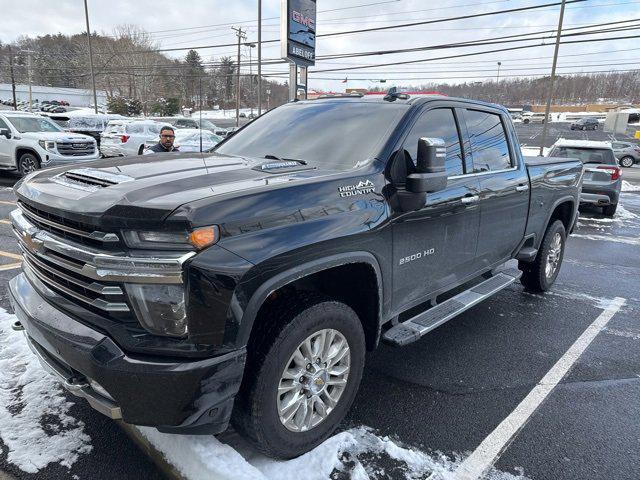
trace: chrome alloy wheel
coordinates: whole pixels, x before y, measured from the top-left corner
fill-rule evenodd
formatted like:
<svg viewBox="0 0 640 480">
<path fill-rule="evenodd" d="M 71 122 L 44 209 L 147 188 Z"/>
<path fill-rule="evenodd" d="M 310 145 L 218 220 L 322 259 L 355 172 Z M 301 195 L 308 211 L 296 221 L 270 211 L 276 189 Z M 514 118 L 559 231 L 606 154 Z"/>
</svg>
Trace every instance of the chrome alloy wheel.
<svg viewBox="0 0 640 480">
<path fill-rule="evenodd" d="M 20 170 L 23 175 L 26 175 L 38 169 L 37 164 L 35 160 L 31 157 L 25 157 L 27 158 L 22 159 L 20 163 Z"/>
<path fill-rule="evenodd" d="M 277 405 L 280 421 L 289 431 L 302 432 L 310 430 L 325 420 L 338 403 L 347 385 L 350 367 L 350 350 L 347 340 L 339 331 L 332 329 L 323 329 L 307 337 L 296 349 L 285 366 L 278 386 Z"/>
<path fill-rule="evenodd" d="M 547 256 L 545 270 L 545 274 L 547 278 L 552 278 L 556 271 L 559 265 L 562 251 L 562 238 L 560 233 L 555 233 L 551 242 L 550 248 Z"/>
</svg>

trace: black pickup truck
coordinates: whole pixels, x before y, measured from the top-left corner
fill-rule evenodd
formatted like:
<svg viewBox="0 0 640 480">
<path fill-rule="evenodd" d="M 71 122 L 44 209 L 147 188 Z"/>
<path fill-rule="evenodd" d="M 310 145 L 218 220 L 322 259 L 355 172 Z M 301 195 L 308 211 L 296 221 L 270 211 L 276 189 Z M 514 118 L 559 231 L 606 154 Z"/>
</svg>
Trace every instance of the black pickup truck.
<svg viewBox="0 0 640 480">
<path fill-rule="evenodd" d="M 12 302 L 18 319 L 13 328 L 23 331 L 36 356 L 72 391 L 105 415 L 133 424 L 154 426 L 163 432 L 220 433 L 230 423 L 266 454 L 283 458 L 296 456 L 316 446 L 330 435 L 352 404 L 364 369 L 365 350 L 374 350 L 380 341 L 404 346 L 519 279 L 528 290 L 547 291 L 558 275 L 567 236 L 576 222 L 583 168 L 579 160 L 544 158 L 524 160 L 507 110 L 495 105 L 441 96 L 412 97 L 392 92 L 383 98 L 352 97 L 293 102 L 266 113 L 223 141 L 213 154 L 166 154 L 95 161 L 78 168 L 58 168 L 35 172 L 15 186 L 19 208 L 12 213 L 12 223 L 23 253 L 23 272 L 9 282 Z M 517 258 L 519 269 L 504 270 L 503 263 Z"/>
</svg>

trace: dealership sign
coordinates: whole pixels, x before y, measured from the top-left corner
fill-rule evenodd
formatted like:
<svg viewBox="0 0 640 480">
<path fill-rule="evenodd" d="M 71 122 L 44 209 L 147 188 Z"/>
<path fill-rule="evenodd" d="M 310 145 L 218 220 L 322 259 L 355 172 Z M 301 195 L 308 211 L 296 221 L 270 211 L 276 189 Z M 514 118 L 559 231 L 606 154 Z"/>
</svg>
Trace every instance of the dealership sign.
<svg viewBox="0 0 640 480">
<path fill-rule="evenodd" d="M 282 58 L 301 66 L 315 65 L 316 16 L 316 0 L 282 0 L 281 27 L 281 42 Z"/>
</svg>

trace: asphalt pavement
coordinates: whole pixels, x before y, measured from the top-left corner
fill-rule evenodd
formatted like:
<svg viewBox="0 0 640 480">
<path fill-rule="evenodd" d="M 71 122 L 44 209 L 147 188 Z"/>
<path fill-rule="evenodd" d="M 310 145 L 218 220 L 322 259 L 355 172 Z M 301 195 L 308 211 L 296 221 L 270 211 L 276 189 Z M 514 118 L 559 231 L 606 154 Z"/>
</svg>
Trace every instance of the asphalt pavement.
<svg viewBox="0 0 640 480">
<path fill-rule="evenodd" d="M 515 284 L 425 336 L 422 340 L 401 349 L 383 345 L 368 356 L 362 384 L 353 406 L 339 430 L 367 425 L 377 434 L 435 457 L 441 455 L 456 463 L 472 455 L 483 455 L 478 447 L 493 439 L 506 418 L 511 419 L 518 406 L 541 387 L 541 382 L 585 333 L 592 332 L 594 322 L 601 318 L 610 301 L 618 296 L 625 302 L 580 354 L 571 358 L 571 368 L 531 414 L 521 418 L 516 433 L 502 447 L 491 478 L 565 479 L 570 480 L 597 479 L 636 480 L 640 477 L 640 329 L 640 295 L 637 288 L 640 277 L 640 191 L 623 193 L 617 216 L 613 220 L 604 218 L 598 209 L 583 209 L 576 232 L 570 237 L 560 275 L 552 291 L 542 296 L 525 292 L 520 284 Z M 8 461 L 8 447 L 0 440 L 0 471 L 17 479 L 160 479 L 164 476 L 118 425 L 89 408 L 84 401 L 67 394 L 67 400 L 74 403 L 69 414 L 83 423 L 83 432 L 89 436 L 92 452 L 80 455 L 69 467 L 54 462 L 34 473 L 27 473 Z M 5 285 L 17 272 L 18 252 L 8 224 L 0 221 L 0 307 L 9 310 Z M 371 478 L 407 479 L 407 464 L 389 455 L 361 455 L 357 458 Z M 11 189 L 0 189 L 0 220 L 6 220 L 15 200 Z M 521 142 L 535 147 L 535 126 L 517 126 Z M 640 188 L 640 166 L 622 171 L 624 180 Z M 1 173 L 0 184 L 8 186 L 17 180 L 14 174 Z M 348 457 L 342 472 L 334 471 L 334 478 L 348 478 Z M 561 125 L 552 129 L 553 135 L 566 135 Z M 232 433 L 220 436 L 222 442 L 232 442 Z M 588 132 L 588 138 L 599 137 L 603 132 Z M 309 478 L 302 469 L 299 478 Z"/>
</svg>

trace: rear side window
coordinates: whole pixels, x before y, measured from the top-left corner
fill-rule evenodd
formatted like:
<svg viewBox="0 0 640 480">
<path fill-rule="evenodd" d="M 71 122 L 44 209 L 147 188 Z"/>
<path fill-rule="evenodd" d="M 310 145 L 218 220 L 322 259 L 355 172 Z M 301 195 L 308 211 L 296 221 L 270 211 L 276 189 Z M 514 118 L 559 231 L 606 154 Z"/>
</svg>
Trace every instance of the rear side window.
<svg viewBox="0 0 640 480">
<path fill-rule="evenodd" d="M 444 140 L 446 147 L 446 169 L 449 176 L 460 175 L 464 173 L 463 169 L 462 152 L 460 144 L 460 138 L 455 118 L 452 110 L 448 108 L 429 110 L 421 116 L 412 128 L 405 141 L 404 146 L 405 151 L 409 153 L 414 164 L 416 164 L 418 143 L 419 139 L 423 137 L 440 138 Z"/>
<path fill-rule="evenodd" d="M 612 150 L 606 149 L 567 147 L 560 146 L 555 148 L 550 152 L 549 156 L 564 158 L 574 158 L 579 159 L 582 163 L 603 164 L 607 164 L 616 165 L 617 163 Z"/>
<path fill-rule="evenodd" d="M 492 113 L 473 110 L 466 110 L 465 115 L 474 166 L 474 173 L 483 172 L 504 170 L 513 166 L 509 151 L 506 133 L 499 114 Z"/>
</svg>

